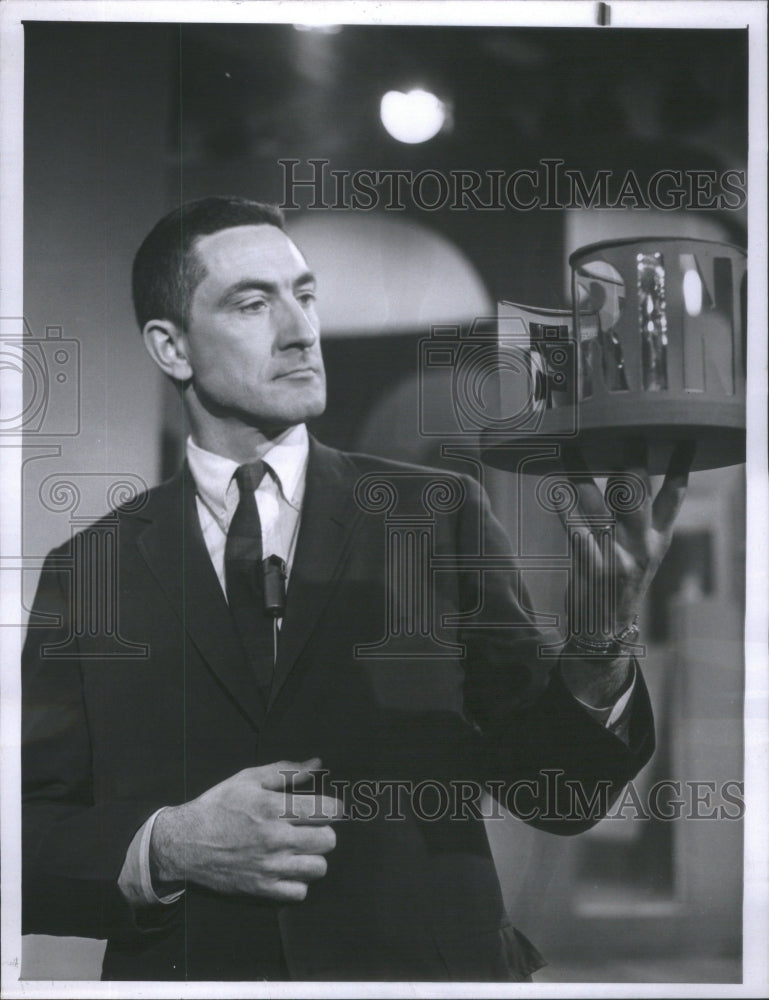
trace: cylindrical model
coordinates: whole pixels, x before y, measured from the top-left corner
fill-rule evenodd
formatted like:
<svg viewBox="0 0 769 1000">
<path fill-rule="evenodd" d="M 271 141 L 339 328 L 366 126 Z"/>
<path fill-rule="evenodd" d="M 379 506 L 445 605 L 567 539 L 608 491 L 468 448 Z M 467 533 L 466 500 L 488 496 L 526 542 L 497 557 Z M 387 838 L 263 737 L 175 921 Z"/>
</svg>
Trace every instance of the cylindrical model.
<svg viewBox="0 0 769 1000">
<path fill-rule="evenodd" d="M 590 469 L 609 472 L 622 463 L 622 441 L 641 438 L 647 443 L 651 472 L 663 472 L 675 441 L 692 441 L 696 443 L 695 470 L 737 464 L 745 458 L 746 314 L 747 310 L 746 253 L 736 246 L 712 241 L 661 237 L 596 243 L 571 254 L 573 308 L 559 318 L 559 341 L 547 339 L 554 312 L 504 303 L 499 304 L 500 332 L 509 327 L 513 315 L 527 329 L 532 368 L 540 373 L 532 384 L 538 387 L 526 422 L 500 419 L 483 434 L 484 457 L 493 464 L 508 468 L 513 459 L 504 446 L 527 440 L 579 445 Z M 505 385 L 505 366 L 500 363 L 500 416 L 504 418 L 510 388 Z M 553 366 L 553 352 L 569 355 L 566 367 Z M 500 334 L 500 355 L 506 349 Z"/>
</svg>

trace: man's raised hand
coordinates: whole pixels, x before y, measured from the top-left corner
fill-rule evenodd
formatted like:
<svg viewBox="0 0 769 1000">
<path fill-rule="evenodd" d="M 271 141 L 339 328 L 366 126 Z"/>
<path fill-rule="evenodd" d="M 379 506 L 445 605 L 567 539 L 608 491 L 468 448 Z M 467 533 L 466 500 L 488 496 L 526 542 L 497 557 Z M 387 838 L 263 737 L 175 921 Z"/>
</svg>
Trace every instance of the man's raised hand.
<svg viewBox="0 0 769 1000">
<path fill-rule="evenodd" d="M 654 499 L 647 464 L 647 449 L 643 441 L 629 441 L 625 447 L 623 471 L 609 476 L 603 495 L 577 449 L 564 448 L 563 459 L 568 478 L 576 494 L 576 503 L 561 515 L 571 535 L 573 556 L 578 549 L 579 557 L 573 560 L 569 599 L 572 627 L 587 622 L 603 626 L 590 631 L 617 634 L 632 622 L 671 542 L 675 520 L 684 498 L 695 446 L 687 441 L 674 446 L 662 487 Z M 611 537 L 601 530 L 609 521 L 612 527 Z"/>
<path fill-rule="evenodd" d="M 564 448 L 563 461 L 574 500 L 558 512 L 570 535 L 572 565 L 567 596 L 570 641 L 560 665 L 561 676 L 574 695 L 587 704 L 601 708 L 614 702 L 633 676 L 627 647 L 610 639 L 619 636 L 633 624 L 644 597 L 670 545 L 675 521 L 683 501 L 694 454 L 694 444 L 685 441 L 674 447 L 663 484 L 653 499 L 645 444 L 633 440 L 625 446 L 624 471 L 610 476 L 602 493 L 577 449 Z M 607 640 L 605 654 L 600 650 L 601 642 Z"/>
</svg>

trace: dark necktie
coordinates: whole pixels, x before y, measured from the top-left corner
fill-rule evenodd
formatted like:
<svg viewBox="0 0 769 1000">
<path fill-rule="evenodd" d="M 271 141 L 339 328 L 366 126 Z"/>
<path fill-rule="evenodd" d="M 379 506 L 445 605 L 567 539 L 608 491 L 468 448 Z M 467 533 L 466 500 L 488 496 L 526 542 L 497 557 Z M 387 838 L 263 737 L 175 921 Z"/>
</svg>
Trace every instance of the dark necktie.
<svg viewBox="0 0 769 1000">
<path fill-rule="evenodd" d="M 225 550 L 225 577 L 228 603 L 243 650 L 261 688 L 268 693 L 272 681 L 273 665 L 273 642 L 272 621 L 265 613 L 263 563 L 260 519 L 254 493 L 265 472 L 265 466 L 261 461 L 239 466 L 235 473 L 240 499 L 228 531 Z"/>
</svg>

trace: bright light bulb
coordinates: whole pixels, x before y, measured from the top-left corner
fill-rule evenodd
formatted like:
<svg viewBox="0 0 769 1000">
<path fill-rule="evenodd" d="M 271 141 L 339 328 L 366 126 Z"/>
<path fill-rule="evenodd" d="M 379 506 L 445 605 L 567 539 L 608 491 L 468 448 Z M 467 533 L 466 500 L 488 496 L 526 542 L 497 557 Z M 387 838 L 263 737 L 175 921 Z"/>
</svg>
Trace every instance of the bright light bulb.
<svg viewBox="0 0 769 1000">
<path fill-rule="evenodd" d="M 380 117 L 385 128 L 392 137 L 404 143 L 415 144 L 427 141 L 435 136 L 442 128 L 446 120 L 448 112 L 447 105 L 435 95 L 422 89 L 414 89 L 406 93 L 399 91 L 389 91 L 382 97 L 380 107 Z"/>
</svg>

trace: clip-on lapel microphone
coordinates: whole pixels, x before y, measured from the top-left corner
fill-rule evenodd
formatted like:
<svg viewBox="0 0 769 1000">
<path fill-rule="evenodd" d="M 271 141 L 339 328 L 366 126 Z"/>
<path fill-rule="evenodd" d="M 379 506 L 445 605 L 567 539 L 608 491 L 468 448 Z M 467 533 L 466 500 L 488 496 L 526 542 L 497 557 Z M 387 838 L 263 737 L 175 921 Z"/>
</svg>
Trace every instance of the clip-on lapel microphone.
<svg viewBox="0 0 769 1000">
<path fill-rule="evenodd" d="M 264 614 L 273 619 L 273 649 L 274 653 L 273 662 L 277 661 L 278 633 L 278 620 L 284 616 L 286 605 L 286 562 L 277 555 L 272 554 L 263 561 L 264 583 Z"/>
</svg>

